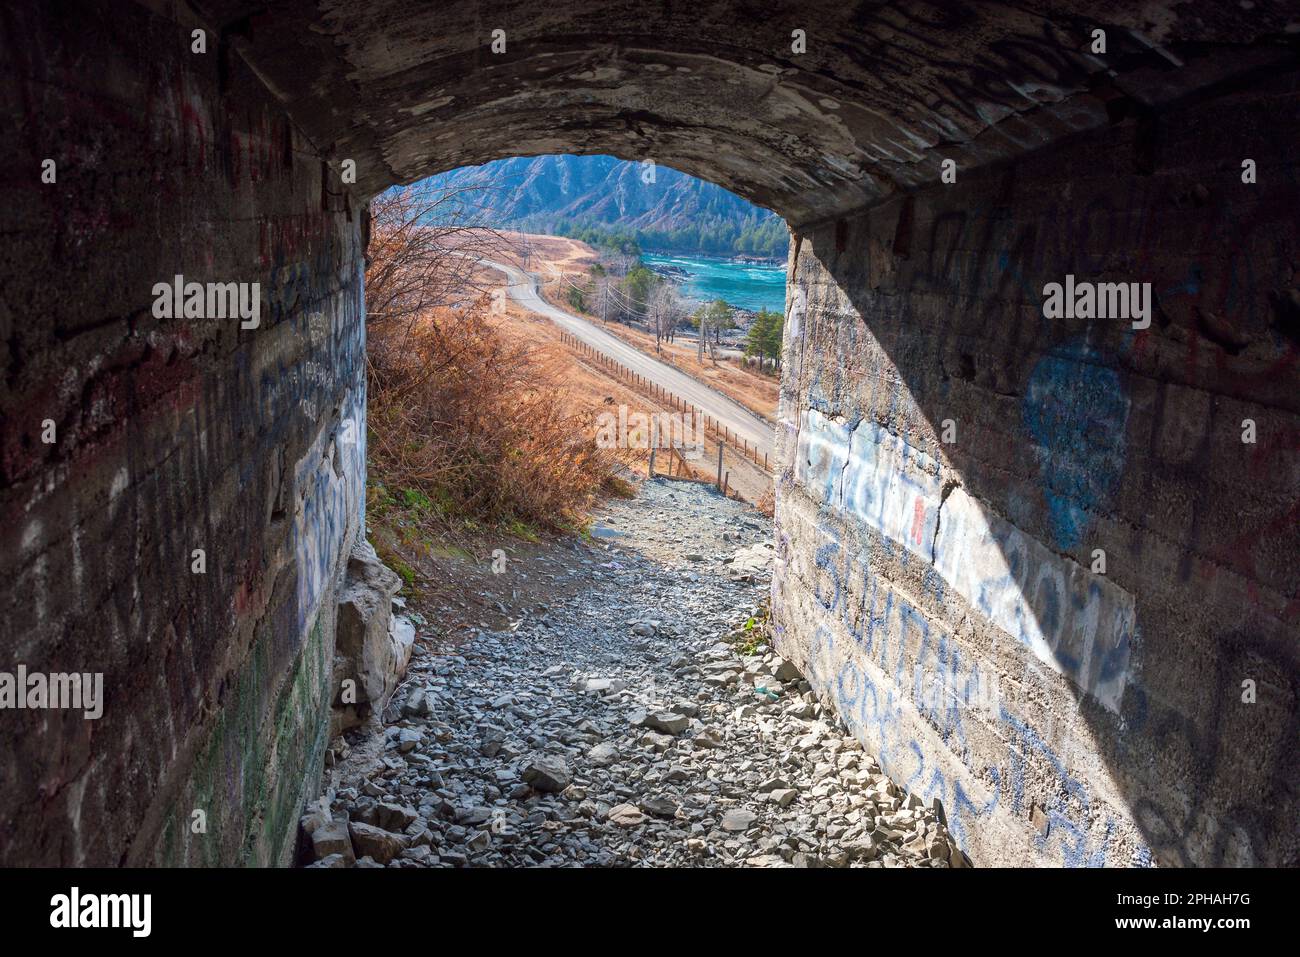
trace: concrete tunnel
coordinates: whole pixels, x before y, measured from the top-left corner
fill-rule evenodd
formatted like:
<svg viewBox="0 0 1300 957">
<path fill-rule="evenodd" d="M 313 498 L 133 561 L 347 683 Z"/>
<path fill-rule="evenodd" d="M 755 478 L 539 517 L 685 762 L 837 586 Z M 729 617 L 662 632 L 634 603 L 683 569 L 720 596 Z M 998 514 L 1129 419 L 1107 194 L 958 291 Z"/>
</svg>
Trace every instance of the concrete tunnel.
<svg viewBox="0 0 1300 957">
<path fill-rule="evenodd" d="M 944 803 L 952 833 L 977 865 L 1295 865 L 1300 862 L 1300 523 L 1300 10 L 1285 2 L 875 2 L 406 2 L 14 0 L 0 12 L 0 135 L 5 163 L 0 274 L 0 575 L 1 667 L 104 673 L 103 716 L 9 710 L 0 719 L 0 865 L 283 864 L 292 858 L 299 814 L 321 778 L 339 576 L 364 523 L 366 381 L 362 276 L 369 198 L 390 185 L 501 157 L 568 152 L 648 159 L 715 182 L 782 215 L 790 225 L 773 592 L 777 642 L 899 784 Z M 154 316 L 152 287 L 174 278 L 261 283 L 260 325 Z M 205 807 L 217 842 L 186 841 L 193 807 Z M 958 708 L 930 688 L 972 690 L 984 705 Z M 1050 283 L 1090 293 L 1045 309 Z M 206 575 L 191 574 L 192 549 L 206 550 Z"/>
</svg>

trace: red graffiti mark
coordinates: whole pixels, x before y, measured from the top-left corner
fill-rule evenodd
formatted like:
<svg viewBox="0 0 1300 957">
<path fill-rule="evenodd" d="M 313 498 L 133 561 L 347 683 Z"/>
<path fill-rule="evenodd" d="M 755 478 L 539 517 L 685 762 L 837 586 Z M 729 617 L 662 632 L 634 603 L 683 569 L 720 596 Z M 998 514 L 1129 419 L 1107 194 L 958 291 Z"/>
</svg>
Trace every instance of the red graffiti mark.
<svg viewBox="0 0 1300 957">
<path fill-rule="evenodd" d="M 238 131 L 230 130 L 228 150 L 230 158 L 230 179 L 233 185 L 237 186 L 241 179 L 243 167 L 241 137 Z"/>
<path fill-rule="evenodd" d="M 1259 575 L 1255 557 L 1252 552 L 1261 540 L 1268 536 L 1294 528 L 1300 520 L 1300 499 L 1287 509 L 1260 527 L 1249 530 L 1211 554 L 1214 561 L 1228 568 L 1245 579 L 1248 597 L 1252 604 L 1260 605 Z M 1291 618 L 1300 613 L 1300 600 L 1292 599 L 1282 612 L 1283 618 Z M 1207 581 L 1214 579 L 1218 569 L 1215 564 L 1207 563 L 1202 566 L 1202 577 Z"/>
<path fill-rule="evenodd" d="M 1300 430 L 1285 430 L 1257 446 L 1250 457 L 1250 468 L 1252 475 L 1259 476 L 1266 472 L 1270 464 L 1276 463 L 1276 458 L 1279 453 L 1300 451 Z"/>
<path fill-rule="evenodd" d="M 171 336 L 147 343 L 132 338 L 116 351 L 104 357 L 98 371 L 70 389 L 60 375 L 33 387 L 25 404 L 26 414 L 7 414 L 0 422 L 0 462 L 5 480 L 12 483 L 31 479 L 59 459 L 69 460 L 69 481 L 93 471 L 101 452 L 125 436 L 127 421 L 143 422 L 153 414 L 171 414 L 193 407 L 199 391 L 199 374 L 191 358 L 197 350 L 187 330 L 181 329 Z M 40 440 L 45 419 L 55 422 L 56 443 L 48 444 Z"/>
<path fill-rule="evenodd" d="M 295 261 L 303 257 L 312 244 L 329 237 L 334 218 L 329 214 L 319 213 L 307 213 L 260 219 L 258 223 L 259 260 L 263 267 Z"/>
<path fill-rule="evenodd" d="M 267 605 L 267 595 L 263 586 L 265 582 L 261 573 L 260 547 L 255 555 L 242 564 L 239 584 L 232 596 L 232 602 L 235 619 L 240 622 L 263 614 Z"/>
<path fill-rule="evenodd" d="M 1153 340 L 1149 330 L 1144 330 L 1137 333 L 1134 338 L 1132 348 L 1132 356 L 1135 361 L 1141 361 L 1145 356 L 1148 350 L 1151 349 Z"/>
<path fill-rule="evenodd" d="M 925 515 L 925 509 L 924 504 L 920 496 L 917 496 L 914 501 L 914 514 L 912 532 L 912 536 L 915 544 L 920 545 L 922 541 L 922 535 L 924 527 Z"/>
<path fill-rule="evenodd" d="M 178 66 L 175 72 L 174 85 L 181 143 L 182 167 L 189 172 L 191 168 L 190 152 L 191 146 L 191 132 L 197 162 L 193 168 L 200 176 L 205 172 L 208 135 L 207 126 L 200 111 L 202 104 L 197 95 L 192 96 L 187 89 L 187 74 L 184 68 Z"/>
</svg>

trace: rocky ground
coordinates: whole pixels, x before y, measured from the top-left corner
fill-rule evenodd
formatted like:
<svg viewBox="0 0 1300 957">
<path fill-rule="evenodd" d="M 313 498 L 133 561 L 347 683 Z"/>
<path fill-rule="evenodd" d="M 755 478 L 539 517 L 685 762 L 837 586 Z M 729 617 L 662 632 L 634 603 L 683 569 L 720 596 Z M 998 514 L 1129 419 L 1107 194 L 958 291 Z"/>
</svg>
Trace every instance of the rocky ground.
<svg viewBox="0 0 1300 957">
<path fill-rule="evenodd" d="M 761 614 L 770 576 L 771 524 L 762 515 L 699 484 L 645 482 L 636 500 L 608 502 L 596 519 L 591 542 L 553 548 L 530 566 L 500 573 L 543 576 L 556 583 L 553 601 L 534 605 L 503 630 L 480 632 L 450 648 L 420 642 L 382 730 L 334 742 L 330 789 L 302 820 L 317 866 L 962 866 L 966 864 L 941 823 L 943 811 L 902 793 L 818 701 L 797 671 L 762 644 L 762 628 L 744 625 Z"/>
</svg>

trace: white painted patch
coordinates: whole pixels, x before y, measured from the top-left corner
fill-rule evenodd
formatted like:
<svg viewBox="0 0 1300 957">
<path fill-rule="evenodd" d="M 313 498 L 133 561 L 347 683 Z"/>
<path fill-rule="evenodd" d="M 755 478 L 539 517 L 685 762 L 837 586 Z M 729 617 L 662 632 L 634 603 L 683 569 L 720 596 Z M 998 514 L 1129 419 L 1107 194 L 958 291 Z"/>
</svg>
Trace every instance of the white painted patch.
<svg viewBox="0 0 1300 957">
<path fill-rule="evenodd" d="M 24 552 L 34 546 L 41 537 L 43 530 L 43 524 L 41 520 L 37 518 L 31 518 L 24 529 L 21 541 L 21 547 Z"/>
<path fill-rule="evenodd" d="M 1036 657 L 1066 676 L 1108 708 L 1117 711 L 1129 675 L 1136 618 L 1134 597 L 1102 576 L 1057 553 L 1005 520 L 986 514 L 976 499 L 958 487 L 943 501 L 937 461 L 876 424 L 863 422 L 854 431 L 814 410 L 803 411 L 795 459 L 795 478 L 815 502 L 850 516 L 931 563 L 952 588 L 1004 632 L 1029 648 Z"/>
<path fill-rule="evenodd" d="M 129 484 L 129 473 L 127 467 L 123 466 L 114 474 L 109 491 L 110 501 L 117 499 L 127 488 Z"/>
<path fill-rule="evenodd" d="M 1066 676 L 1116 713 L 1129 674 L 1131 645 L 1136 621 L 1134 597 L 1113 583 L 1052 550 L 1003 519 L 986 514 L 977 501 L 962 489 L 955 489 L 944 504 L 935 549 L 935 567 L 958 593 L 1007 633 L 1028 647 L 1039 659 Z"/>
<path fill-rule="evenodd" d="M 926 560 L 933 561 L 932 547 L 941 497 L 935 460 L 874 423 L 862 422 L 852 432 L 815 410 L 805 410 L 800 430 L 795 467 L 795 479 L 806 487 L 817 501 L 846 512 Z"/>
<path fill-rule="evenodd" d="M 365 478 L 365 431 L 356 424 L 364 421 L 364 401 L 358 390 L 349 393 L 339 433 L 348 432 L 345 436 L 323 430 L 310 450 L 294 467 L 295 485 L 301 496 L 294 515 L 294 545 L 298 568 L 298 625 L 304 631 L 314 616 L 322 596 L 350 544 L 345 539 L 355 519 L 361 520 Z"/>
</svg>

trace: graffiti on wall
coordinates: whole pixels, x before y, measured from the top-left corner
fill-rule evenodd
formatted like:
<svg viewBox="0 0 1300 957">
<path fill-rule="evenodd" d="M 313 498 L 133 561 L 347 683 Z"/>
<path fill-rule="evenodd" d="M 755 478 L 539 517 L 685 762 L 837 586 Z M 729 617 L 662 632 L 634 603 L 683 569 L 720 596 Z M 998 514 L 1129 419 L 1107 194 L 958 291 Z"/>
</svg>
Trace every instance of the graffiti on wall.
<svg viewBox="0 0 1300 957">
<path fill-rule="evenodd" d="M 958 487 L 945 502 L 935 549 L 935 567 L 948 583 L 987 618 L 1116 714 L 1130 671 L 1136 617 L 1134 599 L 1128 592 L 1070 559 L 1055 553 L 1005 520 L 986 513 L 977 500 Z"/>
<path fill-rule="evenodd" d="M 873 424 L 861 423 L 852 431 L 811 408 L 802 414 L 793 477 L 818 504 L 869 526 L 889 541 L 928 561 L 946 584 L 1000 629 L 1116 713 L 1129 674 L 1135 626 L 1133 597 L 1116 585 L 1051 550 L 1004 519 L 986 514 L 975 499 L 958 486 L 943 498 L 937 464 L 929 455 Z"/>
<path fill-rule="evenodd" d="M 818 688 L 903 785 L 942 797 L 956 834 L 997 833 L 988 816 L 1020 817 L 1004 832 L 1065 863 L 1288 863 L 1297 852 L 1285 823 L 1293 819 L 1298 689 L 1293 651 L 1297 612 L 1293 569 L 1275 556 L 1294 553 L 1296 522 L 1294 384 L 1299 351 L 1294 303 L 1295 163 L 1278 153 L 1270 192 L 1188 203 L 1185 182 L 1159 177 L 1099 177 L 1059 151 L 1017 174 L 993 170 L 955 202 L 941 189 L 915 195 L 916 210 L 903 217 L 901 199 L 850 221 L 846 249 L 829 226 L 812 231 L 791 278 L 813 297 L 798 340 L 787 340 L 782 406 L 784 483 L 777 506 L 787 555 L 772 589 L 779 647 L 810 665 Z M 1041 285 L 1068 272 L 1152 281 L 1159 307 L 1149 331 L 1044 323 Z M 996 713 L 933 707 L 915 676 L 924 649 L 951 649 L 956 689 L 993 664 L 1013 682 Z M 925 456 L 945 458 L 935 436 L 948 415 L 960 422 L 961 443 L 936 473 Z M 1161 149 L 1189 142 L 1204 125 L 1169 119 Z M 1021 184 L 1042 175 L 1069 178 L 1074 189 L 1028 195 Z M 1247 416 L 1262 423 L 1258 445 L 1241 446 L 1239 425 Z M 1111 552 L 1113 579 L 1090 568 L 1101 545 Z M 1141 153 L 1150 145 L 1118 132 L 1103 140 Z M 863 421 L 883 424 L 890 433 L 868 448 Z M 1243 681 L 1268 693 L 1245 703 Z M 1061 675 L 1088 696 L 1061 694 Z M 1214 115 L 1230 123 L 1234 107 L 1224 103 Z M 1138 630 L 1137 597 L 1150 605 Z"/>
<path fill-rule="evenodd" d="M 874 423 L 862 421 L 852 430 L 813 408 L 804 413 L 798 437 L 794 477 L 820 502 L 849 514 L 920 557 L 931 560 L 940 502 L 938 464 L 931 457 Z"/>
<path fill-rule="evenodd" d="M 950 831 L 960 846 L 969 850 L 978 831 L 995 816 L 1023 818 L 1029 814 L 1032 792 L 1048 824 L 1031 838 L 1036 854 L 1069 866 L 1102 866 L 1109 862 L 1119 834 L 1119 817 L 1070 766 L 1069 758 L 1050 743 L 1061 737 L 1056 727 L 1040 728 L 1003 695 L 990 702 L 981 690 L 996 684 L 997 667 L 978 651 L 957 639 L 949 626 L 926 615 L 913 597 L 873 570 L 867 552 L 829 522 L 811 520 L 788 506 L 783 513 L 774 596 L 778 621 L 799 620 L 812 638 L 803 648 L 805 674 L 814 687 L 831 699 L 852 733 L 868 743 L 887 775 L 927 802 L 936 797 L 943 803 Z M 1150 863 L 1150 849 L 1134 841 L 1122 862 Z M 938 674 L 945 695 L 929 694 L 925 677 Z M 944 583 L 937 575 L 925 579 L 927 591 L 942 590 Z M 778 628 L 777 646 L 794 655 L 782 630 Z"/>
<path fill-rule="evenodd" d="M 299 630 L 305 630 L 314 617 L 323 596 L 353 543 L 346 541 L 349 529 L 357 529 L 364 501 L 366 438 L 365 381 L 357 358 L 364 352 L 364 316 L 358 321 L 349 304 L 309 315 L 310 337 L 333 377 L 352 367 L 358 374 L 339 378 L 351 383 L 337 421 L 324 422 L 312 446 L 295 466 L 295 486 L 300 497 L 294 516 L 293 544 L 298 570 L 297 599 Z M 316 417 L 299 399 L 298 412 Z"/>
<path fill-rule="evenodd" d="M 1090 523 L 1094 508 L 1103 502 L 1123 472 L 1129 402 L 1118 372 L 1104 365 L 1097 351 L 1080 342 L 1072 342 L 1041 359 L 1032 370 L 1023 402 L 1023 419 L 1035 442 L 1034 450 L 1041 469 L 1041 483 L 1056 544 L 1065 551 L 1079 544 Z"/>
</svg>

